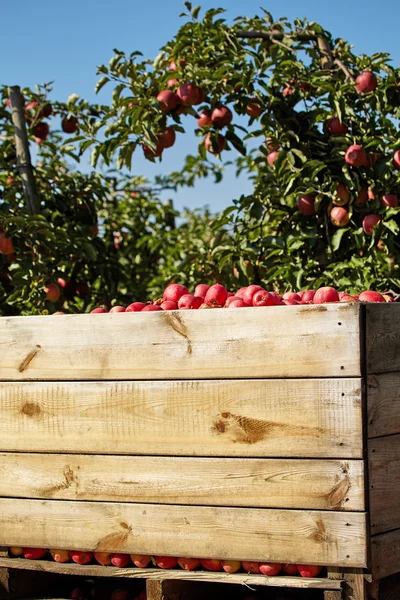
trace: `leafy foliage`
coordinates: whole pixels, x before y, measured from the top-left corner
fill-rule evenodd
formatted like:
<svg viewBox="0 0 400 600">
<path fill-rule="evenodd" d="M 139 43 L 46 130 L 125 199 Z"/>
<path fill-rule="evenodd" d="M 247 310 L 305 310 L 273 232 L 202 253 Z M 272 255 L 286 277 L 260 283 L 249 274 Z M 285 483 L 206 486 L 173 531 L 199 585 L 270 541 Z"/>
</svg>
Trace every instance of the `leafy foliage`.
<svg viewBox="0 0 400 600">
<path fill-rule="evenodd" d="M 105 137 L 95 146 L 94 163 L 101 157 L 108 164 L 115 154 L 120 164 L 130 166 L 132 154 L 141 144 L 156 151 L 160 132 L 172 125 L 178 135 L 183 134 L 185 124 L 205 110 L 227 105 L 234 114 L 233 122 L 221 130 L 213 126 L 198 128 L 195 133 L 200 139 L 197 156 L 191 156 L 180 171 L 163 180 L 175 186 L 193 184 L 197 177 L 212 174 L 220 181 L 222 174 L 215 157 L 207 153 L 203 143 L 204 136 L 210 132 L 215 152 L 217 135 L 223 131 L 228 145 L 219 158 L 236 165 L 237 171 L 251 178 L 254 185 L 253 194 L 238 199 L 212 224 L 216 233 L 223 227 L 231 232 L 230 241 L 220 240 L 212 250 L 220 268 L 231 265 L 241 284 L 257 282 L 302 288 L 330 284 L 355 291 L 373 286 L 383 290 L 390 288 L 400 292 L 399 253 L 399 208 L 382 205 L 381 199 L 384 194 L 399 195 L 400 176 L 392 161 L 394 152 L 399 149 L 398 122 L 400 115 L 400 70 L 393 67 L 387 54 L 355 55 L 346 40 L 334 38 L 318 24 L 297 19 L 292 23 L 283 18 L 277 21 L 266 11 L 253 18 L 238 17 L 231 25 L 224 20 L 222 8 L 210 10 L 200 19 L 200 9 L 186 2 L 185 23 L 172 40 L 164 45 L 154 61 L 144 59 L 137 51 L 128 56 L 118 50 L 108 65 L 99 66 L 100 86 L 110 83 L 114 86 L 112 106 L 104 113 L 98 129 Z M 165 112 L 155 97 L 162 89 L 176 90 L 188 82 L 204 90 L 204 102 Z M 345 206 L 347 224 L 337 227 L 330 214 L 335 203 L 339 204 L 337 184 L 345 186 L 349 196 Z M 355 167 L 345 162 L 345 151 L 353 144 L 362 145 L 368 156 L 367 166 Z M 377 78 L 376 90 L 366 93 L 358 92 L 355 80 L 358 74 L 371 71 Z M 306 216 L 298 210 L 298 198 L 311 193 L 315 201 L 315 214 Z M 363 218 L 372 212 L 383 217 L 371 234 L 363 232 Z M 334 117 L 347 126 L 339 135 L 329 130 L 329 120 Z M 274 151 L 279 152 L 277 160 L 269 165 L 268 156 Z M 263 110 L 259 118 L 251 109 L 254 104 Z"/>
<path fill-rule="evenodd" d="M 212 235 L 210 227 L 211 217 L 206 211 L 189 211 L 180 216 L 171 205 L 158 200 L 158 189 L 141 177 L 126 176 L 112 170 L 104 174 L 94 172 L 84 173 L 77 171 L 74 162 L 81 150 L 74 141 L 56 130 L 38 145 L 35 178 L 40 204 L 40 214 L 29 215 L 24 202 L 21 181 L 16 164 L 10 111 L 6 104 L 7 90 L 4 88 L 0 124 L 0 282 L 0 313 L 8 315 L 52 313 L 56 311 L 79 312 L 90 310 L 96 305 L 128 304 L 132 301 L 159 295 L 167 280 L 174 276 L 183 280 L 195 280 L 199 264 L 194 259 L 197 249 L 208 266 L 209 276 L 217 270 L 216 263 L 206 253 Z M 47 105 L 47 88 L 33 93 L 29 89 L 23 90 L 27 106 L 40 97 L 39 104 L 26 112 L 33 142 L 35 124 L 44 120 L 37 114 Z M 92 107 L 74 97 L 74 116 L 78 116 L 80 123 L 93 118 L 93 113 L 101 114 L 101 107 Z M 44 287 L 54 282 L 61 288 L 61 298 L 55 303 L 47 301 Z M 52 123 L 69 113 L 69 106 L 52 102 Z"/>
</svg>

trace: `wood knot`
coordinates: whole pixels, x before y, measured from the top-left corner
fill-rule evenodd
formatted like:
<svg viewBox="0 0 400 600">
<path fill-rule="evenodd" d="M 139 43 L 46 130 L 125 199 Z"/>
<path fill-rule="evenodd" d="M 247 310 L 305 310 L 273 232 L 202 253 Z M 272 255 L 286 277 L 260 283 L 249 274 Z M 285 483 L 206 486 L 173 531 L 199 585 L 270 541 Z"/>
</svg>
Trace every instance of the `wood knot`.
<svg viewBox="0 0 400 600">
<path fill-rule="evenodd" d="M 21 409 L 21 413 L 29 417 L 38 417 L 41 413 L 41 409 L 39 405 L 33 402 L 28 402 L 23 405 Z"/>
</svg>

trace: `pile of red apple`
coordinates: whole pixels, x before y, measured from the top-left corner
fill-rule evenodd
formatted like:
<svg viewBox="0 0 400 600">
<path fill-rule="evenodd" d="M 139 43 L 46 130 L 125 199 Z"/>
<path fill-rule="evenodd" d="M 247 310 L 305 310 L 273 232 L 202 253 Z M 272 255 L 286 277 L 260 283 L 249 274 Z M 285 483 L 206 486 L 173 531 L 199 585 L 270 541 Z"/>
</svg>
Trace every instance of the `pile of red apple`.
<svg viewBox="0 0 400 600">
<path fill-rule="evenodd" d="M 177 567 L 187 571 L 193 571 L 202 568 L 209 571 L 217 572 L 224 571 L 229 574 L 241 571 L 253 574 L 262 574 L 266 576 L 275 576 L 281 573 L 285 575 L 308 577 L 317 577 L 324 567 L 314 565 L 286 564 L 249 561 L 224 560 L 214 559 L 180 558 L 165 556 L 155 556 L 117 553 L 58 550 L 50 550 L 34 548 L 24 548 L 12 547 L 8 549 L 11 556 L 22 557 L 32 560 L 52 557 L 54 561 L 61 563 L 72 562 L 83 565 L 95 562 L 104 566 L 114 566 L 120 568 L 130 567 L 134 566 L 138 568 L 157 567 L 164 569 L 173 569 Z"/>
<path fill-rule="evenodd" d="M 119 306 L 113 306 L 109 312 L 143 312 L 157 311 L 223 308 L 235 308 L 295 305 L 303 305 L 344 302 L 395 302 L 392 295 L 369 290 L 363 292 L 359 294 L 350 294 L 346 292 L 338 292 L 334 287 L 323 287 L 316 290 L 310 290 L 295 292 L 287 292 L 282 295 L 274 291 L 268 291 L 258 285 L 251 285 L 240 289 L 234 293 L 230 292 L 221 284 L 215 284 L 211 286 L 204 284 L 198 284 L 192 294 L 184 285 L 172 283 L 164 290 L 163 297 L 152 302 L 134 302 L 127 307 Z M 105 308 L 99 307 L 90 311 L 96 314 L 108 312 Z"/>
</svg>

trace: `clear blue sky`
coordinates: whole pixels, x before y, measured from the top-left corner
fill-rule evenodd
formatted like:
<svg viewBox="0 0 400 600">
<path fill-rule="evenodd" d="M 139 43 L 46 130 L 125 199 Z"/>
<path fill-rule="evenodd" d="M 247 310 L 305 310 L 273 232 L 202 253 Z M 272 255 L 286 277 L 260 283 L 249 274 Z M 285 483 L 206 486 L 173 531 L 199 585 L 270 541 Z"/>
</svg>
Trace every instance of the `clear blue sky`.
<svg viewBox="0 0 400 600">
<path fill-rule="evenodd" d="M 172 37 L 182 22 L 178 15 L 184 8 L 182 0 L 71 0 L 64 2 L 53 0 L 31 1 L 21 0 L 17 2 L 3 1 L 1 9 L 2 28 L 0 38 L 1 84 L 17 84 L 23 87 L 54 80 L 54 97 L 64 101 L 73 92 L 95 102 L 96 65 L 109 62 L 114 47 L 128 52 L 139 50 L 149 57 L 154 57 L 163 43 Z M 281 1 L 245 0 L 199 0 L 192 5 L 201 4 L 204 9 L 219 7 L 228 8 L 227 19 L 240 15 L 254 16 L 262 5 L 276 17 L 306 17 L 319 22 L 336 36 L 350 40 L 358 53 L 384 51 L 391 53 L 395 66 L 400 64 L 399 24 L 400 20 L 400 4 L 395 0 L 333 0 L 329 2 L 321 0 L 285 0 Z M 249 188 L 245 179 L 237 180 L 231 173 L 218 186 L 207 180 L 198 183 L 194 189 L 186 189 L 174 196 L 177 208 L 184 206 L 194 207 L 209 204 L 212 209 L 217 210 L 228 204 L 232 198 L 247 192 Z M 196 143 L 193 137 L 179 135 L 177 145 L 166 153 L 162 163 L 154 166 L 135 153 L 132 172 L 149 176 L 179 168 L 185 155 L 195 151 Z M 101 99 L 106 100 L 107 92 Z"/>
</svg>

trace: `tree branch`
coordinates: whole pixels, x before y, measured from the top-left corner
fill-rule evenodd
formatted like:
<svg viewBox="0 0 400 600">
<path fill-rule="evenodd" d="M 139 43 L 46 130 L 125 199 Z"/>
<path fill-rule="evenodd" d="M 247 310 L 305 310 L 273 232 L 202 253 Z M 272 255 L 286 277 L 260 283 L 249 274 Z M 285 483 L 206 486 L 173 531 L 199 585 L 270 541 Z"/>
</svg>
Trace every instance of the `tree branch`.
<svg viewBox="0 0 400 600">
<path fill-rule="evenodd" d="M 267 31 L 265 32 L 253 30 L 248 31 L 240 31 L 236 32 L 237 37 L 244 39 L 258 39 L 269 40 L 273 41 L 282 40 L 284 37 L 289 38 L 296 39 L 299 41 L 312 41 L 317 39 L 317 36 L 315 34 L 307 33 L 301 33 L 293 35 L 286 35 L 282 32 L 278 30 Z"/>
<path fill-rule="evenodd" d="M 237 37 L 244 39 L 259 39 L 268 40 L 278 44 L 294 52 L 293 49 L 280 42 L 284 37 L 301 41 L 315 41 L 321 56 L 322 69 L 327 70 L 331 70 L 333 65 L 337 65 L 345 74 L 347 79 L 349 79 L 355 83 L 355 79 L 346 65 L 339 59 L 334 57 L 328 39 L 322 36 L 317 36 L 316 34 L 304 32 L 291 35 L 286 35 L 282 32 L 278 30 L 273 30 L 264 32 L 262 31 L 253 30 L 249 31 L 240 31 L 236 32 Z"/>
</svg>

